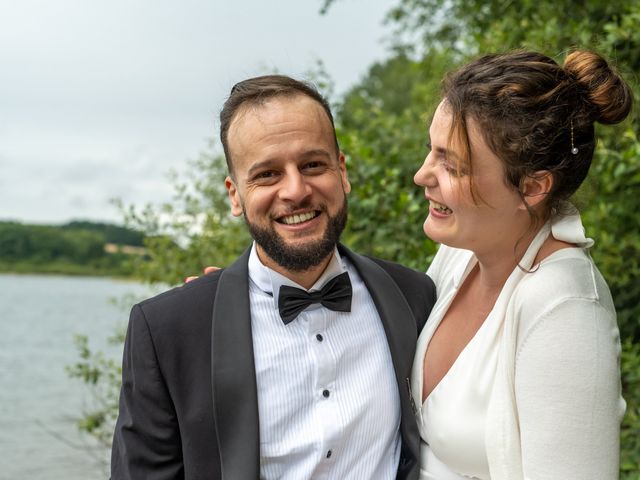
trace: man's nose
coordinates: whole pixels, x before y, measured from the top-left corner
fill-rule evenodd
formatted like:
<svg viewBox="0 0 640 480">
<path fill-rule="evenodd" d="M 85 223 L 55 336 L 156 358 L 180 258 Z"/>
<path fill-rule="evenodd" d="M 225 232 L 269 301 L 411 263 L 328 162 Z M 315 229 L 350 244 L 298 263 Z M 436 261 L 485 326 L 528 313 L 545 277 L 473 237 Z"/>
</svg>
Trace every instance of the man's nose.
<svg viewBox="0 0 640 480">
<path fill-rule="evenodd" d="M 287 171 L 279 193 L 280 198 L 283 200 L 297 203 L 311 195 L 312 189 L 306 177 L 297 169 L 293 170 Z"/>
</svg>

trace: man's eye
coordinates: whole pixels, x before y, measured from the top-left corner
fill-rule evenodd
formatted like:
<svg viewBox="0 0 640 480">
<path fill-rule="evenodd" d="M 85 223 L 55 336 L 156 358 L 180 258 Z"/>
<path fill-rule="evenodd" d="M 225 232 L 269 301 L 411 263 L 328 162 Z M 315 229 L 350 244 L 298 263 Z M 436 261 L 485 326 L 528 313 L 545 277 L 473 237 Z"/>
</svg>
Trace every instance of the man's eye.
<svg viewBox="0 0 640 480">
<path fill-rule="evenodd" d="M 432 149 L 432 145 L 430 141 L 427 141 L 425 145 L 426 149 L 428 149 L 430 152 Z"/>
<path fill-rule="evenodd" d="M 320 173 L 323 172 L 326 167 L 326 163 L 321 161 L 311 161 L 306 163 L 302 166 L 302 167 L 301 171 L 307 172 L 310 174 Z"/>
<path fill-rule="evenodd" d="M 275 177 L 276 173 L 273 171 L 264 171 L 258 173 L 254 175 L 253 179 L 256 180 L 266 180 Z"/>
</svg>

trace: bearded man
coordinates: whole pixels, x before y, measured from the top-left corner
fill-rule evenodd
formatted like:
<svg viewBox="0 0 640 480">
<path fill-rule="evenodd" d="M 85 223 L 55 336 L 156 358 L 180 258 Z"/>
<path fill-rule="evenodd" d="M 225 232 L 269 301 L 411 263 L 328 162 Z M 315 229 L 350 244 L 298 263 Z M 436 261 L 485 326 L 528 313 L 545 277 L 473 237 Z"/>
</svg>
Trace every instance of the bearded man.
<svg viewBox="0 0 640 480">
<path fill-rule="evenodd" d="M 112 452 L 112 479 L 318 479 L 418 479 L 419 439 L 408 387 L 416 340 L 435 300 L 435 289 L 428 276 L 392 263 L 358 255 L 338 243 L 347 220 L 347 195 L 350 189 L 344 155 L 339 149 L 330 108 L 324 98 L 311 86 L 282 75 L 251 78 L 235 85 L 221 113 L 221 137 L 229 172 L 225 181 L 233 215 L 243 216 L 254 242 L 233 265 L 133 306 L 123 358 L 123 382 Z"/>
</svg>

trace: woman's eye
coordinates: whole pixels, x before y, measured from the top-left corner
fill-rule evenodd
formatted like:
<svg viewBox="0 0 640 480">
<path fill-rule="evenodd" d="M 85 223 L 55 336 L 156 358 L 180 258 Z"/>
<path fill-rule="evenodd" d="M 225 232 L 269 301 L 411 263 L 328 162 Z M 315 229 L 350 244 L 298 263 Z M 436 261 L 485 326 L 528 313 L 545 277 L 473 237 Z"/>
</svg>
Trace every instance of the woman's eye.
<svg viewBox="0 0 640 480">
<path fill-rule="evenodd" d="M 456 166 L 446 162 L 443 162 L 443 167 L 447 173 L 448 173 L 452 176 L 458 177 L 462 177 L 466 175 L 466 172 L 463 170 L 461 170 Z"/>
<path fill-rule="evenodd" d="M 460 176 L 460 172 L 458 170 L 456 166 L 454 166 L 447 162 L 443 162 L 442 164 L 445 171 L 453 176 Z"/>
</svg>

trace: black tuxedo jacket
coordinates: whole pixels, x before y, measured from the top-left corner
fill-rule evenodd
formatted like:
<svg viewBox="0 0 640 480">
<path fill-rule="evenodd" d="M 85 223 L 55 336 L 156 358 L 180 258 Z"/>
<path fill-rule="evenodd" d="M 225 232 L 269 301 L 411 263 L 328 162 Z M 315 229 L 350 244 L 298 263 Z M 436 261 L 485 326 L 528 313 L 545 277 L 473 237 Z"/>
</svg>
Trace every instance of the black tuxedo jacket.
<svg viewBox="0 0 640 480">
<path fill-rule="evenodd" d="M 259 478 L 259 424 L 249 305 L 248 250 L 230 267 L 205 276 L 134 306 L 131 313 L 124 350 L 122 391 L 112 450 L 112 479 L 165 479 L 250 480 Z M 424 274 L 393 263 L 361 256 L 340 245 L 340 253 L 350 260 L 363 278 L 377 308 L 386 333 L 400 394 L 402 447 L 397 479 L 418 479 L 419 436 L 415 422 L 409 389 L 409 379 L 417 337 L 435 301 L 435 288 L 432 281 Z"/>
</svg>

